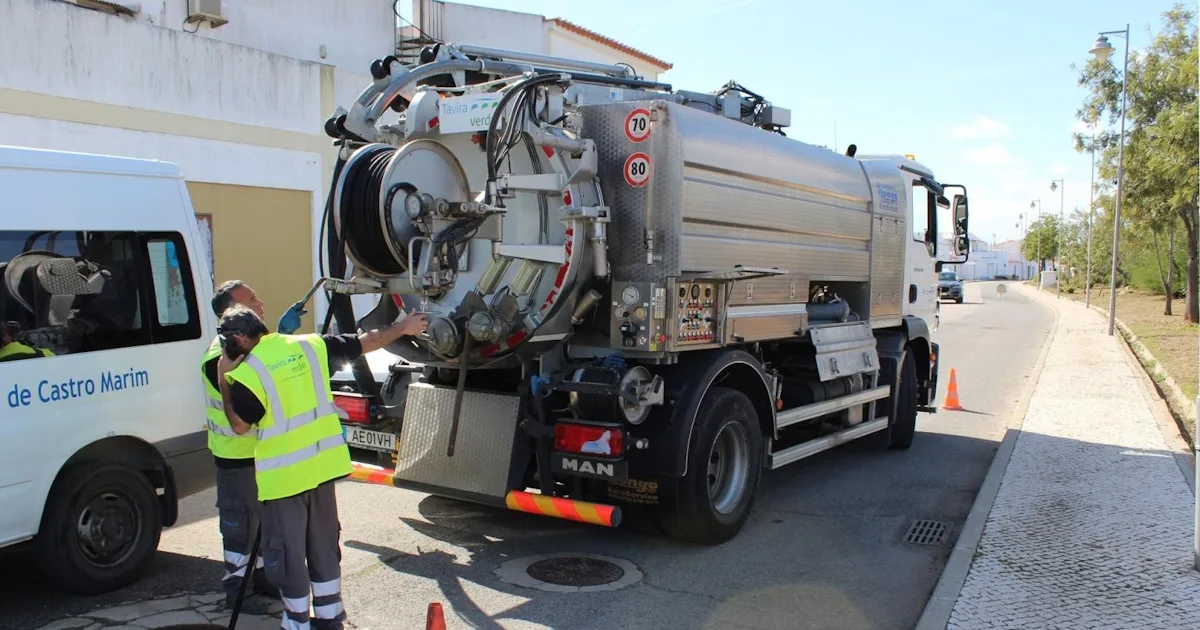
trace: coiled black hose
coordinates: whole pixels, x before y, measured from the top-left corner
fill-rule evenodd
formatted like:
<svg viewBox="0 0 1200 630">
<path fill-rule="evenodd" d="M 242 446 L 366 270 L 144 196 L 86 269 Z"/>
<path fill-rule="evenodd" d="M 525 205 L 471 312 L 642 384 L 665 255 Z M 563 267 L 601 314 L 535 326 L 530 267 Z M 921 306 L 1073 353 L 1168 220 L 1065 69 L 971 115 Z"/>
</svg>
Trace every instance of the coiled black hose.
<svg viewBox="0 0 1200 630">
<path fill-rule="evenodd" d="M 357 260 L 370 270 L 381 275 L 397 275 L 406 272 L 407 261 L 398 261 L 388 247 L 389 230 L 383 225 L 379 210 L 383 180 L 389 161 L 396 151 L 393 147 L 380 147 L 373 148 L 373 153 L 355 162 L 348 167 L 342 191 L 339 213 L 345 243 Z"/>
</svg>

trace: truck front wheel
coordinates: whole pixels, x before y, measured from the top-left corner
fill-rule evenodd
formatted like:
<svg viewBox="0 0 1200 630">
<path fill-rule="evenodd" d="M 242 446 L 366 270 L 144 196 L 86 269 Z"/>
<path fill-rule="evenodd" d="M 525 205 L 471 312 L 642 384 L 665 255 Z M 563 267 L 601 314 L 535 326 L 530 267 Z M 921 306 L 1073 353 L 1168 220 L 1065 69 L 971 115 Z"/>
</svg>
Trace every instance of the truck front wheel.
<svg viewBox="0 0 1200 630">
<path fill-rule="evenodd" d="M 702 544 L 719 544 L 732 538 L 742 528 L 750 513 L 761 472 L 763 449 L 761 429 L 754 406 L 744 393 L 730 388 L 713 387 L 706 394 L 701 404 L 692 430 L 686 475 L 676 481 L 674 490 L 668 498 L 661 522 L 662 527 L 670 537 Z"/>
<path fill-rule="evenodd" d="M 915 358 L 911 347 L 906 347 L 902 357 L 898 360 L 899 371 L 893 361 L 885 361 L 880 374 L 880 384 L 889 384 L 893 387 L 890 397 L 879 403 L 890 419 L 887 429 L 877 433 L 879 445 L 892 449 L 906 449 L 910 447 L 914 438 L 917 413 L 917 393 L 918 383 Z"/>
</svg>

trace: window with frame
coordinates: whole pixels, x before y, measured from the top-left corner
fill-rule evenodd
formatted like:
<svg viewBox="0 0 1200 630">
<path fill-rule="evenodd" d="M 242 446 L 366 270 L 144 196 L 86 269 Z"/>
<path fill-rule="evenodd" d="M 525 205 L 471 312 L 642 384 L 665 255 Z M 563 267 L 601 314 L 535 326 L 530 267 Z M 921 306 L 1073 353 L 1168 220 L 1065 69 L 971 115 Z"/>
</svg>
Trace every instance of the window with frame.
<svg viewBox="0 0 1200 630">
<path fill-rule="evenodd" d="M 200 336 L 200 319 L 192 274 L 182 234 L 169 232 L 99 231 L 0 231 L 0 360 L 53 356 L 194 339 Z"/>
</svg>

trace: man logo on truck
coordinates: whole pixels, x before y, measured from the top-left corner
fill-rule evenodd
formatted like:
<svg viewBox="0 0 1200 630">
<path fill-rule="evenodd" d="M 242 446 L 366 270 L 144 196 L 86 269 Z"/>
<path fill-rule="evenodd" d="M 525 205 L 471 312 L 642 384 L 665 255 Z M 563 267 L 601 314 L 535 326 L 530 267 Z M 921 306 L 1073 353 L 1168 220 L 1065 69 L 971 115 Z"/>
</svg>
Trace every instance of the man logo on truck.
<svg viewBox="0 0 1200 630">
<path fill-rule="evenodd" d="M 569 471 L 593 475 L 599 477 L 615 477 L 615 466 L 611 464 L 598 462 L 594 463 L 590 461 L 585 460 L 581 462 L 573 458 L 567 457 L 561 457 L 562 469 Z"/>
</svg>

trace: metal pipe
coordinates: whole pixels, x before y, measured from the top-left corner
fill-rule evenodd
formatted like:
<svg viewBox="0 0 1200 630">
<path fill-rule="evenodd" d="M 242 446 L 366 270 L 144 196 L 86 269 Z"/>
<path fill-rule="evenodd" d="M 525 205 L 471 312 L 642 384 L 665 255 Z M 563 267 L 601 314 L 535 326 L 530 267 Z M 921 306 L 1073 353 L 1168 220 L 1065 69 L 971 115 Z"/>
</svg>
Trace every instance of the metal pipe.
<svg viewBox="0 0 1200 630">
<path fill-rule="evenodd" d="M 456 45 L 452 44 L 451 47 L 467 55 L 485 56 L 552 66 L 564 69 L 575 69 L 624 76 L 629 74 L 633 71 L 625 66 L 554 57 L 546 55 L 471 45 Z"/>
<path fill-rule="evenodd" d="M 1093 133 L 1090 153 L 1092 160 L 1089 203 L 1087 218 L 1087 257 L 1085 287 L 1085 306 L 1090 307 L 1090 288 L 1091 272 L 1092 250 L 1092 216 L 1094 209 L 1094 197 L 1095 187 L 1094 183 L 1095 171 L 1095 133 Z"/>
<path fill-rule="evenodd" d="M 1125 42 L 1124 67 L 1122 77 L 1122 87 L 1120 140 L 1118 156 L 1117 185 L 1114 216 L 1109 308 L 1109 318 L 1107 334 L 1112 337 L 1115 328 L 1116 288 L 1118 269 L 1118 258 L 1124 171 L 1123 164 L 1123 156 L 1125 141 L 1126 107 L 1127 100 L 1129 45 L 1129 24 L 1124 30 Z M 1196 561 L 1200 564 L 1200 558 Z"/>
</svg>

